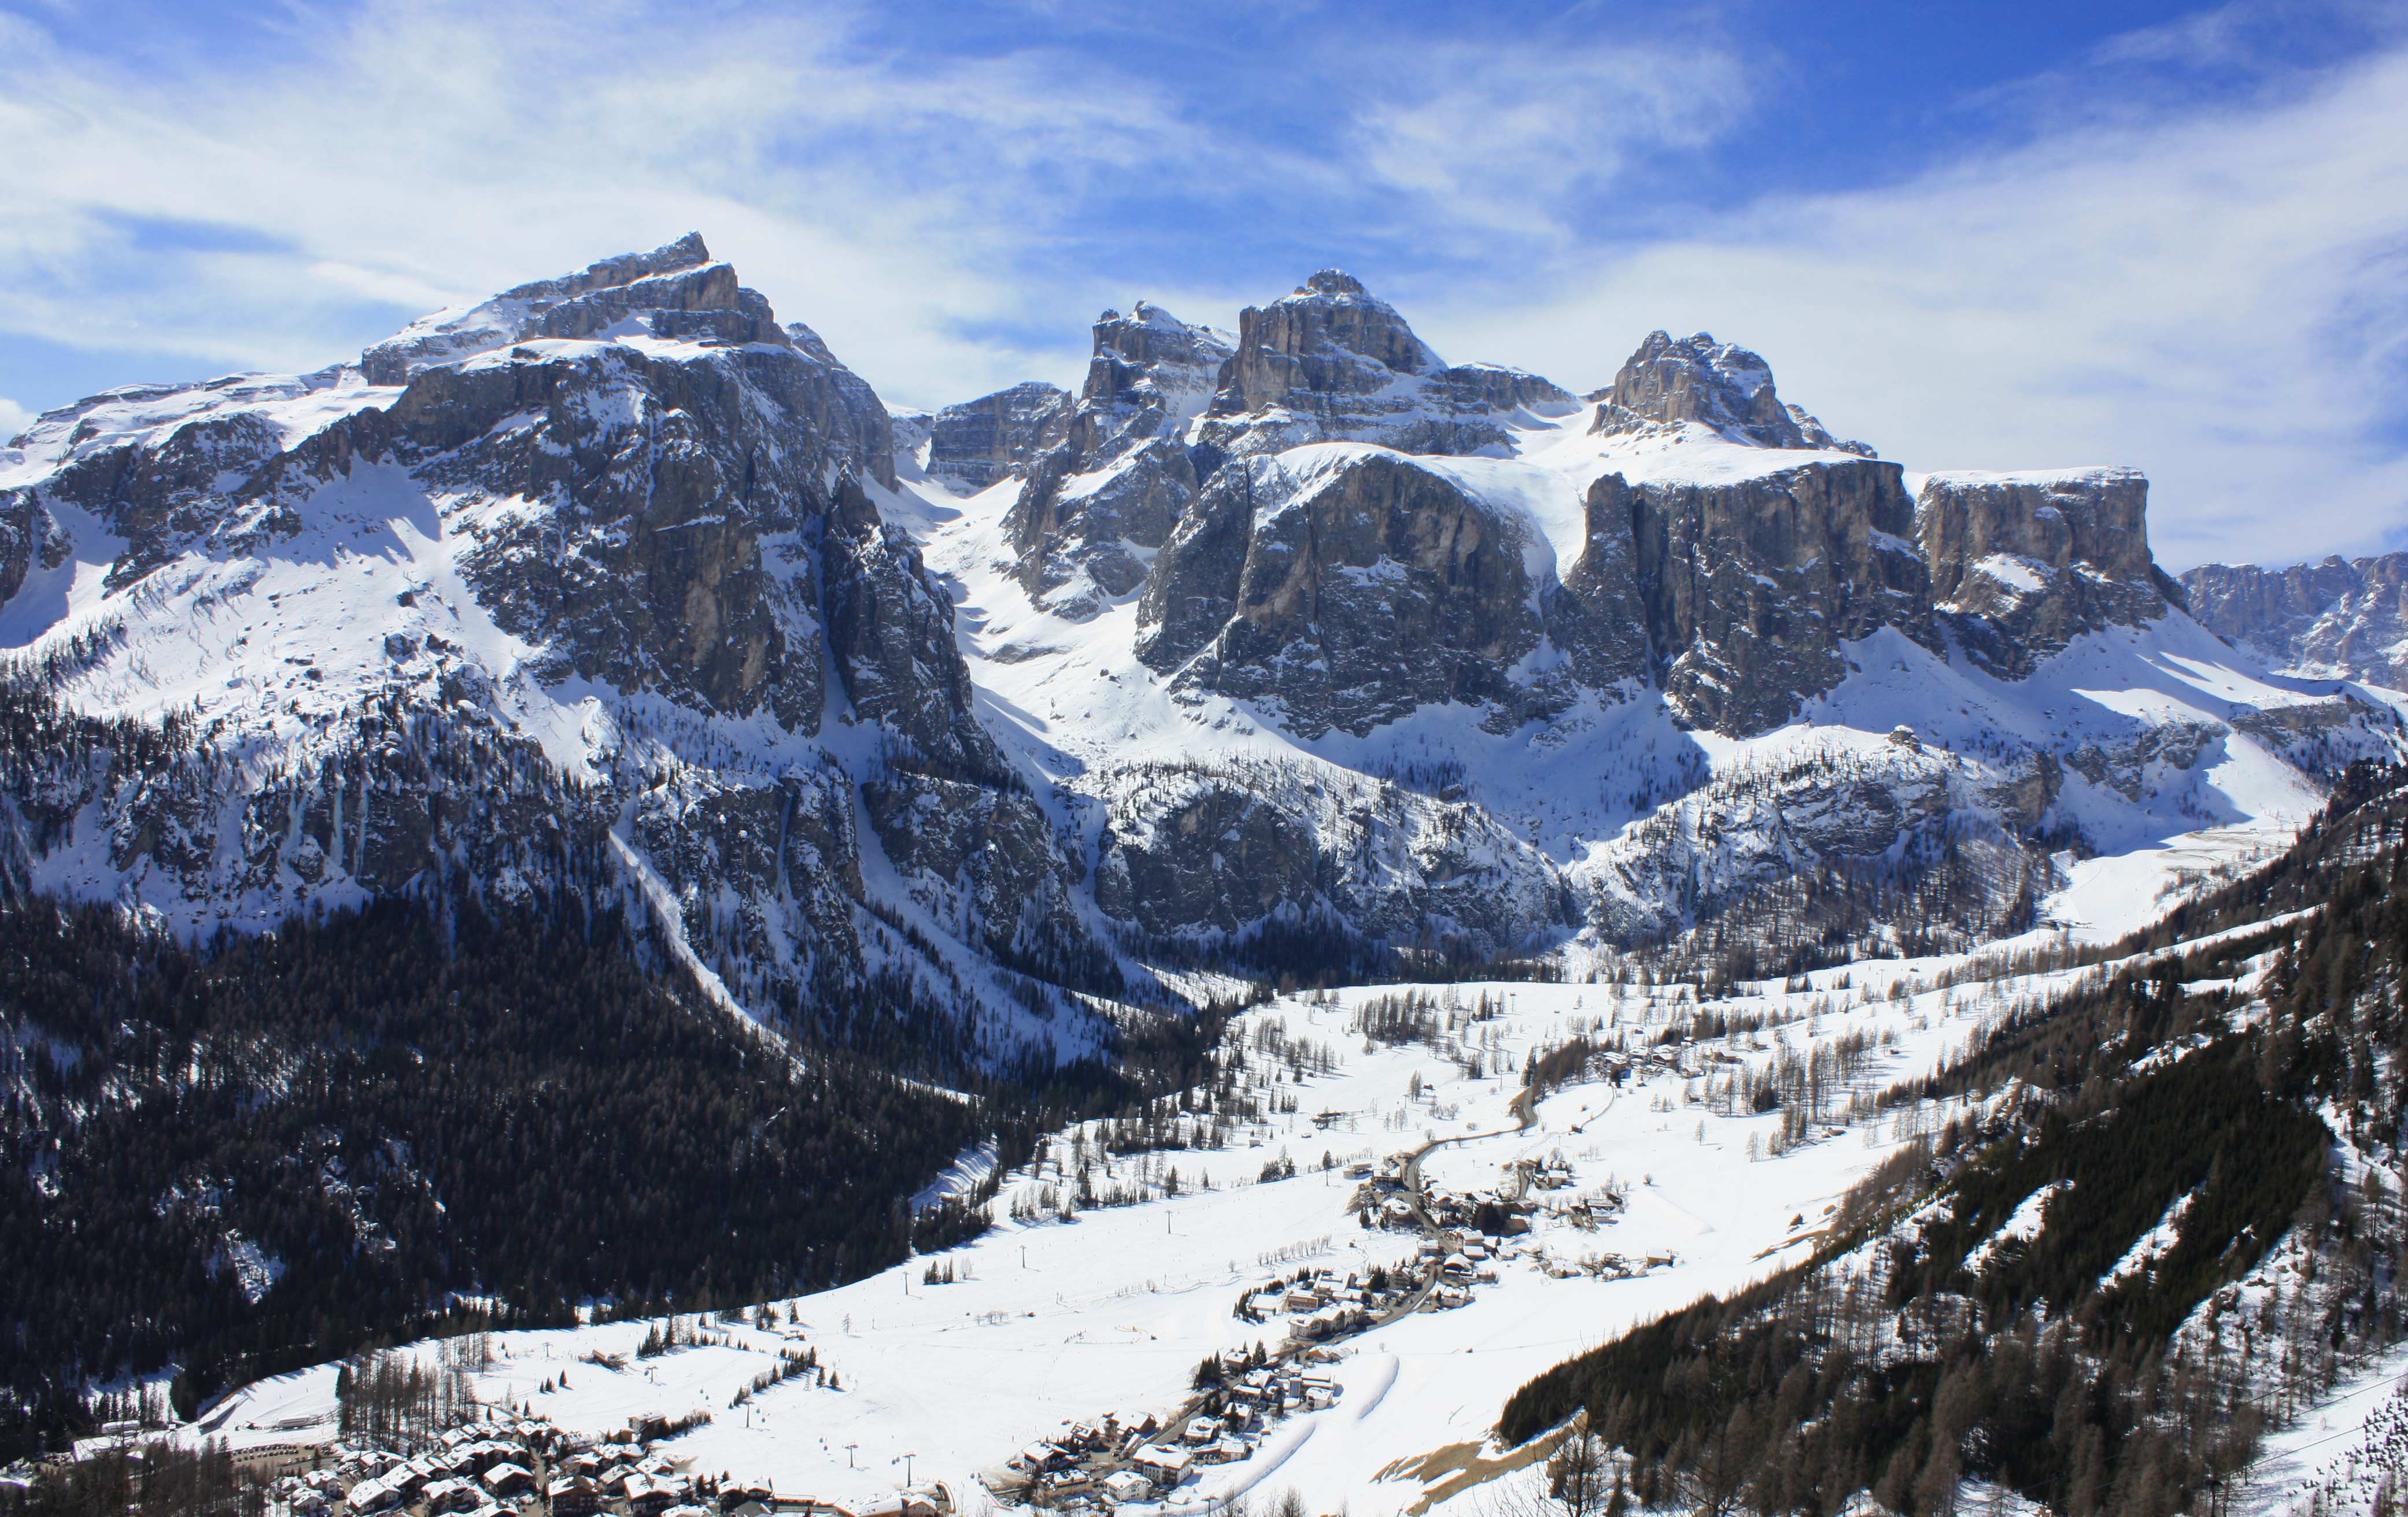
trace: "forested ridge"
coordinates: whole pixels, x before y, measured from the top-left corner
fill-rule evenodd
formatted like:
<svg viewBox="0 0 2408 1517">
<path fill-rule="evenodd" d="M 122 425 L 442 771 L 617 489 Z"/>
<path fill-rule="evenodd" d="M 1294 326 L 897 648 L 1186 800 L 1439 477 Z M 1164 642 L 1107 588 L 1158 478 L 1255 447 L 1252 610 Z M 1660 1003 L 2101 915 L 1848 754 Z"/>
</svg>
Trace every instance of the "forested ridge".
<svg viewBox="0 0 2408 1517">
<path fill-rule="evenodd" d="M 1891 1512 L 1954 1512 L 1964 1478 L 1996 1481 L 2070 1517 L 2168 1513 L 2211 1501 L 2253 1454 L 2258 1436 L 2404 1330 L 2399 1282 L 2408 1239 L 2388 1165 L 2348 1161 L 2397 1155 L 2408 1083 L 2408 802 L 2401 771 L 2358 766 L 2299 843 L 2267 867 L 2188 905 L 2115 951 L 2126 963 L 2042 1009 L 1998 1025 L 1954 1067 L 1882 1094 L 1885 1106 L 1973 1095 L 1936 1140 L 1909 1143 L 1843 1203 L 1817 1255 L 1744 1293 L 1698 1303 L 1546 1372 L 1510 1401 L 1499 1432 L 1517 1443 L 1576 1414 L 1615 1457 L 1628 1498 L 1721 1513 L 1835 1513 L 1867 1491 Z M 2020 1209 L 2037 1230 L 2000 1232 Z"/>
<path fill-rule="evenodd" d="M 0 1350 L 0 1448 L 18 1453 L 79 1425 L 85 1381 L 181 1366 L 176 1391 L 187 1409 L 219 1385 L 444 1326 L 447 1292 L 495 1298 L 501 1322 L 559 1321 L 581 1298 L 697 1308 L 818 1287 L 893 1264 L 914 1239 L 904 1198 L 963 1148 L 1025 1117 L 897 1081 L 847 1050 L 812 1047 L 789 1059 L 642 966 L 627 923 L 564 899 L 491 915 L 468 904 L 447 915 L 406 900 L 255 938 L 228 937 L 205 953 L 128 928 L 114 910 L 28 903 L 0 912 L 0 1278 L 9 1281 Z M 958 1213 L 922 1218 L 918 1242 L 935 1247 L 966 1224 Z"/>
</svg>

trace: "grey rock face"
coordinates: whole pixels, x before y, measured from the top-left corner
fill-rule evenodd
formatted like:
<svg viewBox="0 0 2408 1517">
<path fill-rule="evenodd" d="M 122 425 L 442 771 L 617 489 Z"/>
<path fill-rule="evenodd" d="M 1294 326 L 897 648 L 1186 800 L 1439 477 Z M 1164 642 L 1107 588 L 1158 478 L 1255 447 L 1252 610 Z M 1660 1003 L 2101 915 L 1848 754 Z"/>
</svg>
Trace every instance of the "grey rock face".
<svg viewBox="0 0 2408 1517">
<path fill-rule="evenodd" d="M 1769 365 L 1756 353 L 1701 332 L 1678 340 L 1659 329 L 1650 334 L 1619 371 L 1613 385 L 1586 398 L 1602 403 L 1592 430 L 1608 434 L 1639 432 L 1653 426 L 1695 422 L 1713 428 L 1731 439 L 1770 448 L 1838 450 L 1872 457 L 1872 450 L 1861 443 L 1838 441 L 1802 408 L 1779 401 Z"/>
<path fill-rule="evenodd" d="M 1507 725 L 1518 722 L 1533 697 L 1506 672 L 1539 644 L 1542 629 L 1526 564 L 1526 527 L 1407 457 L 1381 451 L 1334 451 L 1318 457 L 1244 461 L 1223 469 L 1159 559 L 1155 584 L 1140 606 L 1140 657 L 1186 688 L 1211 690 L 1277 709 L 1290 729 L 1312 737 L 1334 726 L 1360 735 L 1425 705 L 1453 701 L 1487 708 Z"/>
<path fill-rule="evenodd" d="M 922 877 L 933 887 L 920 892 L 920 902 L 961 938 L 1004 952 L 1026 952 L 1045 940 L 1047 933 L 1074 930 L 1076 915 L 1068 892 L 1083 872 L 1060 845 L 1041 808 L 1024 794 L 925 775 L 906 774 L 863 786 L 863 801 L 891 860 L 902 871 Z"/>
<path fill-rule="evenodd" d="M 0 590 L 14 594 L 30 556 L 60 539 L 43 503 L 53 499 L 90 511 L 128 545 L 110 567 L 107 582 L 112 591 L 129 585 L 183 552 L 200 551 L 244 554 L 292 525 L 271 508 L 223 489 L 227 480 L 244 479 L 281 451 L 282 433 L 246 406 L 292 400 L 335 388 L 341 371 L 332 369 L 300 378 L 241 376 L 191 385 L 128 387 L 43 416 L 33 433 L 66 452 L 61 465 L 36 489 L 0 492 L 0 519 L 16 523 L 0 537 Z M 136 408 L 161 414 L 190 413 L 191 418 L 152 427 L 122 427 L 123 412 Z"/>
<path fill-rule="evenodd" d="M 1146 578 L 1145 551 L 1160 547 L 1197 489 L 1197 468 L 1179 435 L 1211 395 L 1215 375 L 1230 351 L 1219 333 L 1186 323 L 1142 301 L 1128 318 L 1108 310 L 1094 327 L 1095 351 L 1087 379 L 1065 429 L 1065 441 L 1032 466 L 1007 519 L 1021 582 L 1040 606 L 1071 620 L 1089 620 L 1109 601 L 1133 594 Z"/>
<path fill-rule="evenodd" d="M 1102 910 L 1154 933 L 1242 934 L 1268 922 L 1336 923 L 1360 936 L 1436 946 L 1450 941 L 1481 952 L 1509 950 L 1561 934 L 1577 913 L 1555 866 L 1474 806 L 1440 801 L 1380 782 L 1271 763 L 1228 766 L 1146 766 L 1118 771 L 1108 782 L 1108 823 L 1099 844 L 1095 894 Z"/>
<path fill-rule="evenodd" d="M 1358 279 L 1335 270 L 1324 270 L 1272 306 L 1242 310 L 1237 349 L 1221 370 L 1218 388 L 1195 439 L 1225 455 L 1255 457 L 1312 441 L 1368 440 L 1413 453 L 1470 453 L 1506 441 L 1498 418 L 1518 405 L 1569 402 L 1570 395 L 1538 376 L 1487 365 L 1448 368 L 1389 304 L 1368 293 Z"/>
<path fill-rule="evenodd" d="M 824 367 L 786 348 L 754 347 L 695 361 L 617 346 L 476 366 L 426 367 L 387 410 L 359 412 L 263 467 L 241 494 L 292 512 L 314 493 L 363 465 L 399 464 L 450 500 L 460 533 L 477 541 L 462 562 L 477 592 L 504 627 L 545 647 L 546 670 L 602 680 L 624 691 L 659 690 L 730 715 L 767 708 L 791 731 L 816 732 L 823 702 L 820 615 L 810 551 L 833 478 L 863 462 L 843 424 L 823 432 L 822 422 L 850 417 Z M 480 508 L 522 499 L 561 502 L 554 512 Z"/>
<path fill-rule="evenodd" d="M 2058 475 L 1936 474 L 1928 478 L 1916 503 L 1916 533 L 1931 572 L 1933 598 L 1971 657 L 1995 671 L 2018 679 L 2029 672 L 2036 659 L 2061 648 L 2075 636 L 2113 625 L 2140 623 L 2162 616 L 2182 593 L 2157 568 L 2148 547 L 2145 519 L 2147 481 L 2136 469 L 2105 469 Z"/>
<path fill-rule="evenodd" d="M 1897 465 L 1865 461 L 1806 465 L 1727 484 L 1648 483 L 1635 492 L 1634 537 L 1639 586 L 1666 696 L 1686 720 L 1725 732 L 1757 733 L 1790 720 L 1805 698 L 1834 687 L 1846 672 L 1842 644 L 1888 625 L 1934 647 L 1927 566 L 1912 542 L 1913 508 Z"/>
<path fill-rule="evenodd" d="M 1033 380 L 974 400 L 941 408 L 931 422 L 926 467 L 931 475 L 981 491 L 1010 476 L 1026 473 L 1038 459 L 1065 440 L 1072 408 L 1069 394 L 1052 385 Z"/>
<path fill-rule="evenodd" d="M 2028 753 L 2002 770 L 1902 737 L 1870 751 L 1838 747 L 1792 752 L 1772 767 L 1724 774 L 1632 826 L 1584 867 L 1592 926 L 1601 937 L 1626 942 L 1670 937 L 1698 923 L 1744 912 L 1758 894 L 1813 867 L 1839 869 L 1879 859 L 1912 863 L 1949 851 L 1960 870 L 1955 908 L 1981 936 L 2014 923 L 2034 892 L 2049 883 L 2048 865 L 2020 846 L 2019 833 L 2041 820 L 2061 787 L 2062 774 L 2047 753 Z"/>
<path fill-rule="evenodd" d="M 675 771 L 643 792 L 635 802 L 633 831 L 645 854 L 675 892 L 688 941 L 720 948 L 722 975 L 740 996 L 763 1000 L 774 997 L 781 981 L 809 985 L 821 992 L 859 984 L 863 953 L 853 918 L 853 904 L 865 897 L 853 825 L 853 787 L 838 773 L 791 771 L 778 783 L 755 783 L 690 768 Z"/>
<path fill-rule="evenodd" d="M 1148 302 L 1139 301 L 1128 317 L 1108 309 L 1094 325 L 1091 364 L 1067 440 L 1083 468 L 1095 467 L 1128 447 L 1172 436 L 1210 400 L 1232 349 L 1225 335 L 1207 326 L 1188 324 Z"/>
<path fill-rule="evenodd" d="M 886 523 L 857 482 L 843 483 L 829 517 L 825 543 L 828 634 L 831 651 L 856 714 L 887 727 L 904 749 L 899 761 L 994 783 L 1006 770 L 1000 752 L 974 715 L 972 684 L 953 636 L 953 611 L 943 587 L 924 567 L 909 537 Z"/>
<path fill-rule="evenodd" d="M 1149 566 L 1142 551 L 1160 548 L 1197 491 L 1197 477 L 1188 451 L 1174 439 L 1164 437 L 1143 442 L 1096 471 L 1074 473 L 1081 459 L 1065 448 L 1048 456 L 1024 485 L 1008 519 L 1020 581 L 1039 605 L 1069 620 L 1084 621 L 1100 612 L 1105 603 L 1133 594 L 1146 581 Z"/>
<path fill-rule="evenodd" d="M 2391 688 L 2408 688 L 2408 554 L 2394 553 L 2351 560 L 2335 557 L 2273 570 L 2253 565 L 2203 565 L 2180 576 L 2192 614 L 2212 631 L 2257 653 L 2272 666 L 2318 678 L 2357 680 Z"/>
<path fill-rule="evenodd" d="M 1929 569 L 1914 540 L 1915 514 L 1898 466 L 1870 460 L 1811 459 L 1750 477 L 1707 483 L 1601 476 L 1587 495 L 1584 548 L 1557 581 L 1532 581 L 1527 524 L 1398 453 L 1332 449 L 1233 463 L 1211 478 L 1158 555 L 1140 609 L 1139 657 L 1182 687 L 1252 700 L 1308 738 L 1337 726 L 1358 736 L 1426 704 L 1455 701 L 1481 707 L 1499 728 L 1563 709 L 1577 688 L 1609 692 L 1654 681 L 1683 722 L 1741 735 L 1775 728 L 1847 675 L 1844 645 L 1886 626 L 1938 650 Z M 2146 587 L 2084 581 L 2084 615 L 2163 613 L 2164 598 Z M 2055 625 L 2018 623 L 1999 635 L 2000 650 Z M 1544 638 L 1564 655 L 1559 666 L 1531 657 Z M 2114 535 L 2094 531 L 2103 555 Z M 2010 497 L 2000 509 L 2034 508 Z"/>
<path fill-rule="evenodd" d="M 1599 691 L 1612 690 L 1627 682 L 1651 682 L 1655 674 L 1652 635 L 1641 593 L 1641 565 L 1636 529 L 1640 517 L 1639 496 L 1619 474 L 1607 474 L 1593 483 L 1584 503 L 1584 533 L 1581 553 L 1542 598 L 1548 637 L 1565 654 L 1573 677 L 1582 686 Z M 1647 565 L 1650 578 L 1660 578 L 1660 565 Z"/>
</svg>

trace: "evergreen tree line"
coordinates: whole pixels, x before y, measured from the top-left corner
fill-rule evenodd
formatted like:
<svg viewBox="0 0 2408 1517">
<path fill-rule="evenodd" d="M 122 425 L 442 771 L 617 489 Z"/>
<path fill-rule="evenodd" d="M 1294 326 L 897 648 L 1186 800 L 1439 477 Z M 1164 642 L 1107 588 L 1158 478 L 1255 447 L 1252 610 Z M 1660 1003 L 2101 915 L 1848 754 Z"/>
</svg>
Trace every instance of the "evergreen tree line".
<svg viewBox="0 0 2408 1517">
<path fill-rule="evenodd" d="M 589 1296 L 702 1308 L 818 1288 L 892 1264 L 924 1242 L 901 1199 L 992 1126 L 992 1113 L 890 1078 L 845 1049 L 775 1052 L 643 966 L 629 924 L 564 899 L 492 915 L 465 903 L 446 921 L 407 901 L 200 952 L 129 929 L 113 911 L 28 905 L 0 914 L 0 1277 L 10 1281 L 0 1340 L 0 1449 L 21 1453 L 83 1425 L 85 1383 L 180 1365 L 175 1397 L 185 1412 L 222 1385 L 404 1336 L 470 1325 L 474 1312 L 444 1310 L 449 1292 L 500 1298 L 490 1325 L 560 1322 Z"/>
<path fill-rule="evenodd" d="M 2083 980 L 2070 996 L 2004 1022 L 1950 1070 L 1884 1093 L 1882 1104 L 1919 1115 L 1936 1096 L 2008 1095 L 1903 1149 L 1847 1198 L 1815 1257 L 1737 1295 L 1702 1301 L 1546 1372 L 1512 1398 L 1498 1431 L 1516 1443 L 1577 1415 L 1617 1457 L 1634 1500 L 1718 1513 L 1836 1513 L 1864 1495 L 1912 1517 L 1955 1511 L 1961 1480 L 1988 1479 L 2070 1517 L 2166 1513 L 2212 1505 L 2254 1453 L 2258 1437 L 2403 1332 L 2399 1282 L 2408 1252 L 2399 1198 L 2377 1172 L 2348 1185 L 2332 1163 L 2329 1111 L 2362 1144 L 2398 1141 L 2408 1083 L 2408 805 L 2400 772 L 2356 767 L 2317 823 L 2284 857 L 2120 946 L 2128 954 L 2224 931 L 2222 941 Z M 2230 1289 L 2280 1245 L 2303 1261 L 2289 1288 L 2255 1309 Z M 2185 984 L 2232 979 L 2273 952 L 2264 1017 L 2243 1020 L 2229 989 L 2186 994 Z M 2141 1267 L 2123 1267 L 2128 1250 L 2163 1225 L 2171 1238 Z M 1535 1081 L 1567 1077 L 1594 1052 L 1560 1050 Z M 2038 1202 L 2037 1234 L 2002 1238 L 2000 1224 Z"/>
</svg>

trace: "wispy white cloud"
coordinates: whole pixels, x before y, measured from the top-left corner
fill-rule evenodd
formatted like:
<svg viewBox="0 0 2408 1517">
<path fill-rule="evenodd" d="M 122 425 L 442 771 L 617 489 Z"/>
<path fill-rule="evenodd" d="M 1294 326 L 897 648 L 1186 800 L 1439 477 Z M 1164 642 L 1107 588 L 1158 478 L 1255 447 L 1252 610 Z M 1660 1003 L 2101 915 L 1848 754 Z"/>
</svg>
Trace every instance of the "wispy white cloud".
<svg viewBox="0 0 2408 1517">
<path fill-rule="evenodd" d="M 1513 239 L 1530 237 L 1561 246 L 1574 236 L 1569 215 L 1623 174 L 1631 156 L 1705 148 L 1741 126 L 1750 103 L 1749 77 L 1739 59 L 1713 45 L 1510 38 L 1378 50 L 1382 92 L 1359 107 L 1352 143 L 1369 178 L 1423 197 L 1424 213 L 1500 252 L 1521 252 Z"/>
<path fill-rule="evenodd" d="M 380 6 L 303 26 L 292 60 L 259 71 L 136 77 L 108 61 L 66 50 L 33 23 L 0 18 L 0 50 L 13 53 L 10 89 L 0 102 L 0 327 L 65 344 L 190 352 L 279 367 L 323 363 L 327 333 L 365 299 L 409 307 L 462 298 L 694 230 L 881 380 L 906 390 L 943 380 L 946 394 L 1012 377 L 1029 355 L 963 332 L 1014 314 L 1013 263 L 1101 177 L 1163 171 L 1198 145 L 1142 81 L 1039 50 L 948 63 L 867 52 L 840 12 L 770 18 L 624 4 L 569 17 L 478 6 Z"/>
<path fill-rule="evenodd" d="M 0 444 L 16 436 L 31 424 L 35 415 L 29 408 L 6 396 L 0 396 Z"/>
<path fill-rule="evenodd" d="M 2408 408 L 2401 399 L 2408 305 L 2408 51 L 2391 51 L 2248 107 L 2160 110 L 2147 121 L 2070 128 L 1874 193 L 1778 197 L 1669 241 L 1562 260 L 1541 298 L 1508 315 L 1458 308 L 1433 323 L 1451 351 L 1512 356 L 1571 383 L 1600 383 L 1650 326 L 1704 330 L 1759 348 L 1773 362 L 1784 394 L 1918 468 L 2137 463 L 2153 475 L 2152 533 L 2162 559 L 2177 565 L 2218 557 L 2280 560 L 2397 545 L 2408 524 Z"/>
</svg>

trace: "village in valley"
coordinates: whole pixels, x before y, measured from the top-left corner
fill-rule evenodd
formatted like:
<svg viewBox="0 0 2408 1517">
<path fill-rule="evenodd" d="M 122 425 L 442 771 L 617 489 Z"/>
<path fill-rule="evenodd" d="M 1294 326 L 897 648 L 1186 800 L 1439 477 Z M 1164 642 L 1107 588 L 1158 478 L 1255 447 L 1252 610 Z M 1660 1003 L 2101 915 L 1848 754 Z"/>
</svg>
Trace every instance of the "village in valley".
<svg viewBox="0 0 2408 1517">
<path fill-rule="evenodd" d="M 466 1512 L 485 1517 L 688 1517 L 791 1512 L 839 1517 L 943 1517 L 1033 1510 L 1186 1517 L 1311 1493 L 1317 1508 L 1419 1514 L 1542 1465 L 1547 1449 L 1498 1446 L 1497 1410 L 1520 1385 L 1578 1347 L 1809 1255 L 1852 1182 L 1968 1109 L 1960 1099 L 1883 1108 L 1876 1090 L 1932 1068 L 1990 1026 L 2097 970 L 2042 933 L 1974 959 L 1889 960 L 1702 994 L 1689 984 L 1539 982 L 1317 991 L 1270 998 L 1231 1023 L 1204 1086 L 1163 1099 L 1140 1120 L 1101 1119 L 1049 1135 L 1027 1164 L 998 1173 L 992 1150 L 968 1152 L 923 1201 L 976 1202 L 993 1224 L 968 1243 L 824 1293 L 710 1311 L 508 1332 L 425 1341 L 252 1383 L 178 1426 L 120 1425 L 83 1457 L 229 1458 L 244 1472 L 252 1508 L 276 1517 Z"/>
</svg>

